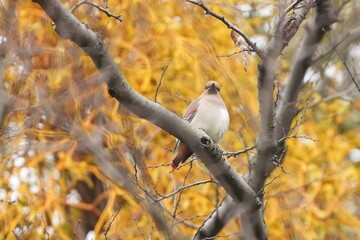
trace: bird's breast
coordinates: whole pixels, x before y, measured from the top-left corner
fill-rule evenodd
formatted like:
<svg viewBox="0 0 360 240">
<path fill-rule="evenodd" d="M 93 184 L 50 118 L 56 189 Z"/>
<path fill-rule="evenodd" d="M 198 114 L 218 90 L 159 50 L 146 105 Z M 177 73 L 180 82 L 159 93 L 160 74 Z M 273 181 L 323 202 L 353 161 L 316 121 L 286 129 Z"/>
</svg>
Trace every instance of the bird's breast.
<svg viewBox="0 0 360 240">
<path fill-rule="evenodd" d="M 191 123 L 195 127 L 203 129 L 212 140 L 216 143 L 220 141 L 224 136 L 228 130 L 229 122 L 229 117 L 228 112 L 224 104 L 219 106 L 210 104 L 210 105 L 199 105 L 198 111 Z"/>
</svg>

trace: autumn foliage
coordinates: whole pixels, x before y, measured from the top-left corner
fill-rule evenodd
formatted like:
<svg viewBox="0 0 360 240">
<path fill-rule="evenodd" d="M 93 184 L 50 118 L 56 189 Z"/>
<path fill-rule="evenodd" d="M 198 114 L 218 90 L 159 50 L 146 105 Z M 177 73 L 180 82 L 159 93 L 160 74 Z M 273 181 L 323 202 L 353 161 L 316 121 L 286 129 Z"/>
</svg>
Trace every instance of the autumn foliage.
<svg viewBox="0 0 360 240">
<path fill-rule="evenodd" d="M 31 1 L 19 0 L 0 1 L 0 173 L 0 239 L 83 239 L 87 236 L 99 239 L 164 239 L 161 227 L 155 223 L 147 201 L 149 192 L 157 201 L 156 210 L 179 239 L 190 239 L 227 194 L 196 157 L 178 170 L 172 172 L 169 163 L 174 155 L 175 138 L 148 122 L 135 116 L 108 94 L 107 89 L 91 59 L 76 45 L 59 37 L 52 22 L 40 7 Z M 357 68 L 360 57 L 359 50 L 360 35 L 349 31 L 356 29 L 359 18 L 355 13 L 360 10 L 359 2 L 351 1 L 341 8 L 340 18 L 320 47 L 318 56 L 327 51 L 342 36 L 349 35 L 337 49 L 350 67 L 350 73 L 344 68 L 344 63 L 335 51 L 318 59 L 307 73 L 304 87 L 297 105 L 300 110 L 293 124 L 284 165 L 276 169 L 269 178 L 265 190 L 265 217 L 270 239 L 360 239 L 360 149 L 360 94 L 354 86 L 351 75 L 359 82 Z M 207 80 L 217 80 L 221 85 L 221 93 L 230 113 L 230 129 L 220 145 L 228 153 L 255 146 L 258 129 L 257 72 L 258 57 L 251 52 L 232 54 L 245 49 L 232 40 L 231 31 L 219 21 L 203 13 L 201 9 L 184 1 L 108 1 L 109 11 L 115 15 L 122 14 L 122 22 L 107 15 L 90 5 L 81 5 L 73 13 L 78 19 L 103 36 L 109 51 L 133 88 L 144 96 L 181 116 L 188 103 L 199 96 Z M 278 1 L 208 1 L 207 6 L 235 23 L 261 47 L 270 39 L 279 10 Z M 289 44 L 279 62 L 278 76 L 274 91 L 274 97 L 288 75 L 295 51 L 306 30 L 303 24 L 295 38 Z M 228 160 L 241 173 L 247 172 L 249 160 L 257 153 L 255 148 Z M 219 239 L 237 239 L 241 229 L 239 218 L 234 218 L 219 234 Z M 121 177 L 117 179 L 109 177 L 99 166 L 102 156 L 110 156 Z M 62 2 L 70 10 L 78 1 L 67 0 Z M 105 8 L 104 1 L 92 1 Z"/>
</svg>

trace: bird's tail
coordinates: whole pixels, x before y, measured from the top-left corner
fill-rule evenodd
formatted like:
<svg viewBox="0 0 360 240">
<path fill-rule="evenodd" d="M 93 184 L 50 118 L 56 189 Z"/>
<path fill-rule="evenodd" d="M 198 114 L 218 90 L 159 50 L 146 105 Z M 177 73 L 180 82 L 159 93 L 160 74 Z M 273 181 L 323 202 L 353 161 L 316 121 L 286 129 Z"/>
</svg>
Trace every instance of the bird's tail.
<svg viewBox="0 0 360 240">
<path fill-rule="evenodd" d="M 177 151 L 177 153 L 175 157 L 172 161 L 171 166 L 173 170 L 176 170 L 181 162 L 185 162 L 193 153 L 185 144 L 180 141 Z"/>
</svg>

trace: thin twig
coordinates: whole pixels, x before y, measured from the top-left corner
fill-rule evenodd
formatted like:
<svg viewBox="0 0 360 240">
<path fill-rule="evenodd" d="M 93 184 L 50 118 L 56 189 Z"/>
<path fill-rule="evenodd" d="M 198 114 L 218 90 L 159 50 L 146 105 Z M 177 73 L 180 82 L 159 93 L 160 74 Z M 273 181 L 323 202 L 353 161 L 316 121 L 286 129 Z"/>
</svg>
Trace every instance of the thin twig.
<svg viewBox="0 0 360 240">
<path fill-rule="evenodd" d="M 289 172 L 285 171 L 283 164 L 281 162 L 282 158 L 283 159 L 288 148 L 287 145 L 285 145 L 283 150 L 280 156 L 281 157 L 277 157 L 277 155 L 274 155 L 272 163 L 277 167 L 280 167 L 283 173 L 287 174 L 291 174 Z"/>
<path fill-rule="evenodd" d="M 317 56 L 313 59 L 311 61 L 311 65 L 315 64 L 317 62 L 321 59 L 328 55 L 329 54 L 337 47 L 347 38 L 350 36 L 351 31 L 348 32 L 341 37 L 336 43 L 330 44 L 332 45 L 331 48 L 330 48 L 324 52 Z"/>
<path fill-rule="evenodd" d="M 309 105 L 307 108 L 312 108 L 316 107 L 322 103 L 328 102 L 332 101 L 336 99 L 340 99 L 352 102 L 352 99 L 346 99 L 346 96 L 352 91 L 355 86 L 350 88 L 349 88 L 344 91 L 337 93 L 333 95 L 327 96 Z M 297 111 L 299 112 L 303 110 L 303 108 L 302 108 Z"/>
<path fill-rule="evenodd" d="M 136 226 L 143 238 L 145 240 L 144 232 L 142 231 L 138 225 L 138 224 L 130 209 L 130 207 L 128 210 L 132 218 L 135 223 Z"/>
<path fill-rule="evenodd" d="M 245 153 L 252 150 L 256 148 L 255 144 L 254 146 L 249 147 L 239 151 L 233 152 L 224 152 L 223 155 L 225 155 L 229 158 L 231 157 L 235 157 L 240 154 Z"/>
<path fill-rule="evenodd" d="M 77 224 L 74 230 L 74 232 L 71 238 L 71 240 L 73 240 L 75 237 L 76 232 L 81 222 L 81 219 L 79 219 Z"/>
<path fill-rule="evenodd" d="M 271 181 L 267 183 L 260 189 L 256 195 L 256 197 L 259 197 L 259 194 L 262 193 L 265 188 L 269 185 L 273 183 L 276 179 L 280 177 L 280 175 L 279 175 L 275 177 L 271 180 Z"/>
<path fill-rule="evenodd" d="M 183 97 L 182 96 L 179 91 L 175 88 L 173 88 L 176 92 L 177 93 L 177 97 L 184 101 L 186 104 L 187 105 L 189 105 L 187 100 Z"/>
<path fill-rule="evenodd" d="M 192 220 L 196 218 L 203 217 L 205 217 L 209 215 L 211 213 L 206 214 L 198 215 L 186 218 L 183 219 L 173 224 L 173 226 L 179 224 L 179 223 L 183 223 L 185 221 Z"/>
<path fill-rule="evenodd" d="M 157 97 L 160 86 L 162 82 L 163 77 L 168 67 L 172 60 L 172 58 L 170 58 L 167 63 L 162 72 L 159 83 L 156 89 L 154 100 L 156 103 L 157 101 Z"/>
<path fill-rule="evenodd" d="M 156 165 L 144 167 L 147 168 L 157 168 L 165 166 L 169 166 L 172 164 L 169 163 L 165 163 L 167 164 Z"/>
<path fill-rule="evenodd" d="M 195 186 L 208 183 L 213 183 L 218 184 L 220 183 L 214 180 L 205 180 L 203 181 L 196 182 L 188 185 L 183 186 L 179 188 L 175 191 L 167 195 L 165 195 L 160 198 L 156 199 L 156 201 L 161 201 L 174 195 L 178 193 L 183 191 L 184 190 L 192 187 Z"/>
<path fill-rule="evenodd" d="M 290 134 L 295 130 L 294 134 L 292 135 L 296 136 L 299 131 L 301 125 L 302 125 L 306 111 L 307 110 L 310 99 L 311 98 L 308 98 L 305 104 L 305 107 L 301 109 L 303 109 L 301 116 L 299 117 L 301 118 L 297 118 L 296 121 L 296 122 L 293 127 L 289 130 L 288 134 Z"/>
<path fill-rule="evenodd" d="M 173 170 L 172 170 L 168 173 L 171 173 L 175 171 L 179 170 L 184 167 L 188 165 L 193 164 L 191 163 L 198 159 L 197 157 L 193 155 L 194 156 L 188 159 L 190 160 L 188 160 L 184 163 L 180 164 L 177 169 Z"/>
<path fill-rule="evenodd" d="M 138 174 L 137 165 L 136 158 L 134 158 L 134 167 L 133 165 L 134 169 L 135 173 L 134 172 L 135 180 L 135 184 L 148 196 L 151 200 L 156 201 L 150 192 L 143 187 L 141 185 L 138 180 Z"/>
<path fill-rule="evenodd" d="M 70 13 L 72 13 L 79 7 L 84 4 L 87 4 L 96 8 L 100 11 L 104 13 L 109 17 L 115 18 L 117 20 L 121 22 L 123 21 L 121 17 L 123 16 L 121 14 L 117 15 L 113 15 L 108 9 L 107 1 L 105 2 L 106 4 L 106 9 L 102 8 L 99 4 L 94 3 L 88 0 L 83 0 L 77 3 L 71 8 Z"/>
<path fill-rule="evenodd" d="M 113 213 L 110 219 L 110 221 L 104 233 L 105 239 L 108 239 L 107 235 L 110 229 L 112 224 L 119 213 L 121 209 L 120 207 L 114 215 Z"/>
<path fill-rule="evenodd" d="M 187 221 L 186 220 L 181 218 L 177 216 L 174 217 L 172 211 L 169 210 L 162 205 L 161 202 L 159 203 L 160 205 L 164 211 L 165 212 L 173 217 L 173 218 L 186 226 L 187 226 L 194 229 L 198 229 L 200 227 L 196 225 Z"/>
<path fill-rule="evenodd" d="M 242 49 L 244 50 L 237 51 L 231 54 L 227 55 L 219 55 L 215 56 L 220 58 L 221 57 L 230 57 L 237 54 L 244 52 L 248 52 L 246 51 L 252 52 L 252 50 L 248 49 Z"/>
<path fill-rule="evenodd" d="M 198 6 L 202 8 L 202 9 L 206 12 L 204 13 L 212 16 L 216 18 L 222 22 L 229 28 L 233 30 L 243 37 L 246 42 L 257 55 L 261 58 L 263 58 L 263 54 L 262 50 L 259 49 L 254 42 L 252 42 L 248 36 L 237 27 L 233 24 L 231 24 L 227 19 L 226 21 L 225 17 L 218 14 L 209 9 L 201 0 L 200 1 L 190 0 L 185 0 L 188 2 Z"/>
<path fill-rule="evenodd" d="M 299 190 L 300 189 L 308 186 L 312 184 L 313 183 L 318 182 L 333 176 L 338 174 L 338 172 L 336 172 L 329 175 L 320 177 L 309 181 L 305 183 L 294 188 L 289 189 L 282 191 L 280 191 L 276 193 L 271 195 L 268 195 L 264 198 L 267 199 L 268 199 L 281 196 L 281 195 L 286 194 L 290 192 Z"/>
<path fill-rule="evenodd" d="M 344 60 L 342 56 L 338 50 L 333 44 L 331 39 L 326 30 L 324 28 L 322 29 L 325 34 L 329 40 L 329 43 L 330 41 L 331 45 L 333 45 L 336 52 L 340 59 L 347 71 L 349 75 L 359 92 L 360 92 L 360 86 L 358 84 L 350 71 L 350 70 Z"/>
<path fill-rule="evenodd" d="M 181 198 L 183 192 L 181 191 L 179 195 L 178 196 L 177 202 L 175 197 L 174 199 L 174 205 L 173 216 L 177 215 L 176 214 L 177 209 L 180 202 Z M 187 173 L 186 174 L 183 181 L 183 186 L 178 189 L 178 190 L 182 188 L 183 188 L 190 173 L 192 169 L 192 163 L 191 163 Z"/>
<path fill-rule="evenodd" d="M 321 140 L 315 139 L 307 136 L 303 136 L 299 135 L 301 136 L 295 135 L 291 135 L 284 137 L 279 140 L 278 139 L 278 143 L 280 143 L 287 139 L 293 138 L 296 139 L 303 139 L 310 140 L 316 142 L 320 141 Z"/>
</svg>

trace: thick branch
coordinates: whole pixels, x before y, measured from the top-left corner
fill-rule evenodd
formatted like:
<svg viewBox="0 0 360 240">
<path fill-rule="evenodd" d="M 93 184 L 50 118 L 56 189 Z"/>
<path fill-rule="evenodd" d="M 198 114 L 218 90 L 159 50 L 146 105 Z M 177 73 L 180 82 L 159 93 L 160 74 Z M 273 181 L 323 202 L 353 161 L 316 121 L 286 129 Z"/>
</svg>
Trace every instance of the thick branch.
<svg viewBox="0 0 360 240">
<path fill-rule="evenodd" d="M 249 182 L 250 186 L 257 192 L 263 187 L 266 179 L 274 168 L 273 160 L 276 155 L 276 141 L 274 129 L 276 124 L 274 120 L 275 114 L 274 110 L 275 106 L 273 94 L 274 86 L 278 67 L 277 64 L 277 60 L 288 43 L 294 36 L 309 11 L 314 5 L 314 0 L 305 0 L 298 4 L 299 6 L 291 14 L 280 21 L 273 37 L 267 45 L 264 53 L 264 57 L 260 62 L 258 68 L 258 95 L 260 114 L 260 129 L 257 138 L 257 154 L 256 159 L 251 166 Z"/>
<path fill-rule="evenodd" d="M 243 203 L 245 208 L 252 213 L 253 218 L 256 223 L 253 227 L 253 231 L 259 235 L 258 239 L 265 239 L 267 234 L 261 210 L 261 204 L 257 201 L 256 194 L 223 157 L 221 149 L 201 130 L 192 128 L 190 124 L 173 113 L 165 109 L 160 105 L 150 101 L 133 90 L 114 62 L 100 36 L 92 31 L 70 14 L 58 0 L 35 0 L 41 6 L 56 25 L 56 30 L 60 36 L 66 39 L 70 39 L 83 49 L 91 58 L 98 69 L 101 73 L 104 80 L 107 83 L 110 95 L 114 97 L 124 106 L 138 116 L 148 120 L 187 144 L 193 150 L 228 193 L 236 202 Z"/>
<path fill-rule="evenodd" d="M 198 240 L 203 239 L 207 237 L 215 236 L 225 225 L 229 220 L 230 220 L 236 215 L 240 214 L 240 209 L 232 199 L 231 197 L 227 196 L 226 196 L 220 205 L 203 224 L 198 230 L 194 238 L 194 240 Z"/>
<path fill-rule="evenodd" d="M 269 175 L 274 168 L 272 161 L 276 150 L 276 142 L 274 130 L 275 123 L 274 118 L 275 114 L 274 110 L 275 104 L 273 95 L 274 85 L 278 68 L 277 64 L 277 60 L 288 43 L 293 37 L 298 30 L 300 25 L 313 5 L 313 0 L 305 0 L 300 3 L 301 7 L 296 8 L 290 15 L 283 19 L 278 20 L 280 21 L 272 39 L 268 43 L 264 52 L 264 56 L 261 60 L 258 66 L 258 96 L 260 115 L 260 126 L 259 133 L 257 137 L 257 153 L 256 160 L 252 163 L 251 168 L 249 182 L 250 186 L 257 192 L 263 187 L 267 176 Z M 281 16 L 285 16 L 287 12 L 286 12 Z"/>
<path fill-rule="evenodd" d="M 308 31 L 296 54 L 294 62 L 284 89 L 281 95 L 281 99 L 277 111 L 277 122 L 275 130 L 276 134 L 276 139 L 278 140 L 286 136 L 290 129 L 291 123 L 298 111 L 296 105 L 299 93 L 303 86 L 303 82 L 306 71 L 311 65 L 314 54 L 317 47 L 324 35 L 323 29 L 329 29 L 331 24 L 336 20 L 336 17 L 330 0 L 317 1 L 317 14 L 314 21 L 307 29 Z"/>
</svg>

